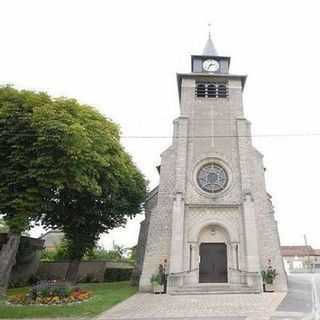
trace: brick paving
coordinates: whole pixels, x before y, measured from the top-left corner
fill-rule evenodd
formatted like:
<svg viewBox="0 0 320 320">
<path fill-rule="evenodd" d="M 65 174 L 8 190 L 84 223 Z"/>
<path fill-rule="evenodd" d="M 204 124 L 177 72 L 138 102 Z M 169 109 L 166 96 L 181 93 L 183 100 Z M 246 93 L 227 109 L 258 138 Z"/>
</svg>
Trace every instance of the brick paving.
<svg viewBox="0 0 320 320">
<path fill-rule="evenodd" d="M 181 296 L 159 295 L 144 293 L 138 293 L 130 298 L 97 317 L 100 320 L 133 320 L 137 319 L 146 320 L 173 319 L 177 320 L 184 319 L 198 319 L 205 320 L 209 319 L 220 320 L 234 320 L 238 319 L 255 320 L 260 320 L 269 319 L 277 308 L 285 296 L 285 293 L 246 294 L 206 295 L 191 295 Z"/>
</svg>

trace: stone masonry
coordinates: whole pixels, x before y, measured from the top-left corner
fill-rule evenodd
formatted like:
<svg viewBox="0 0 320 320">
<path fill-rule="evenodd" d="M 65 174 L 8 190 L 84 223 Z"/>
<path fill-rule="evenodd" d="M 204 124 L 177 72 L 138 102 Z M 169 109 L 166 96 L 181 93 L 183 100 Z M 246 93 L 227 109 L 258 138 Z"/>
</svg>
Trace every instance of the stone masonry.
<svg viewBox="0 0 320 320">
<path fill-rule="evenodd" d="M 227 284 L 243 286 L 261 291 L 261 271 L 272 265 L 278 272 L 274 285 L 275 291 L 287 291 L 287 281 L 280 252 L 280 242 L 270 195 L 266 191 L 264 175 L 263 156 L 252 146 L 250 123 L 244 118 L 242 97 L 246 76 L 229 74 L 230 58 L 219 56 L 213 48 L 213 43 L 207 43 L 206 50 L 201 56 L 192 56 L 192 73 L 177 74 L 180 103 L 180 115 L 174 122 L 173 144 L 161 156 L 160 182 L 158 187 L 151 192 L 146 203 L 146 220 L 142 223 L 139 237 L 137 273 L 140 277 L 140 291 L 151 291 L 150 277 L 157 272 L 159 265 L 168 262 L 168 292 L 189 286 L 199 286 L 200 274 L 205 274 L 205 264 L 213 263 L 212 279 L 221 277 L 215 269 L 221 263 L 207 256 L 201 256 L 201 244 L 206 243 L 213 246 L 220 243 L 225 245 Z M 208 172 L 207 185 L 216 186 L 224 180 L 225 186 L 216 192 L 205 190 L 199 183 L 199 171 L 208 164 L 217 166 L 223 169 L 227 178 L 218 180 L 216 172 Z M 212 73 L 205 70 L 205 64 L 216 63 L 221 67 Z M 216 88 L 213 95 L 211 89 Z"/>
</svg>

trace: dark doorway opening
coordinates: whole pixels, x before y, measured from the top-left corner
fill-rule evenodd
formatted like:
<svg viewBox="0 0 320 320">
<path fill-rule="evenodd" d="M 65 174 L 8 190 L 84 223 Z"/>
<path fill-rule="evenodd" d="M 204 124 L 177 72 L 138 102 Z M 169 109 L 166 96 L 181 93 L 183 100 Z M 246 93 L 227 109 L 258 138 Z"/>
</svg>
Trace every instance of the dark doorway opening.
<svg viewBox="0 0 320 320">
<path fill-rule="evenodd" d="M 200 254 L 199 277 L 199 283 L 225 283 L 228 281 L 227 274 L 227 249 L 226 244 L 222 243 L 200 243 Z"/>
</svg>

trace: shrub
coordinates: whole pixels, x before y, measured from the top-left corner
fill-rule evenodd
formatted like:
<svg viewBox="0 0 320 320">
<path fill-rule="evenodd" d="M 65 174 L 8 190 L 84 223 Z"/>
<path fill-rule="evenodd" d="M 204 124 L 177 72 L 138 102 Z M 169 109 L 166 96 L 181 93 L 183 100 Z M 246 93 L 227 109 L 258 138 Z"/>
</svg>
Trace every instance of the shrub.
<svg viewBox="0 0 320 320">
<path fill-rule="evenodd" d="M 51 251 L 49 251 L 46 249 L 44 249 L 42 250 L 40 260 L 44 262 L 64 261 L 66 261 L 69 259 L 67 249 L 68 251 L 68 243 L 64 238 L 61 243 L 55 247 L 55 249 Z"/>
<path fill-rule="evenodd" d="M 130 269 L 114 268 L 108 268 L 110 269 L 106 269 L 104 275 L 104 281 L 107 282 L 128 281 L 131 279 L 132 271 L 134 270 Z"/>
<path fill-rule="evenodd" d="M 150 280 L 152 284 L 161 284 L 161 278 L 160 274 L 153 274 Z"/>
<path fill-rule="evenodd" d="M 35 300 L 38 297 L 48 297 L 52 296 L 65 297 L 69 296 L 72 290 L 70 286 L 62 283 L 61 284 L 54 282 L 50 282 L 44 281 L 32 287 L 32 288 L 29 293 L 30 293 Z"/>
<path fill-rule="evenodd" d="M 132 261 L 131 256 L 131 249 L 123 247 L 123 246 L 115 244 L 113 244 L 113 248 L 109 250 L 102 248 L 104 247 L 99 247 L 99 246 L 93 249 L 88 251 L 82 260 L 86 261 L 107 260 L 105 261 L 122 262 L 132 263 L 135 261 Z M 127 257 L 128 252 L 129 253 L 129 257 Z"/>
<path fill-rule="evenodd" d="M 9 283 L 8 287 L 11 288 L 16 288 L 28 286 L 32 286 L 36 284 L 40 281 L 40 279 L 39 277 L 35 275 L 31 275 L 29 279 L 28 280 L 24 279 L 17 280 L 11 281 Z"/>
<path fill-rule="evenodd" d="M 88 273 L 86 274 L 77 281 L 79 283 L 95 283 L 99 282 L 95 277 L 95 275 L 90 273 Z"/>
<path fill-rule="evenodd" d="M 18 288 L 28 286 L 28 284 L 29 284 L 27 280 L 16 280 L 14 281 L 10 280 L 8 286 L 8 288 Z"/>
<path fill-rule="evenodd" d="M 35 285 L 39 283 L 40 281 L 39 275 L 38 277 L 36 274 L 32 274 L 34 275 L 31 275 L 28 281 L 28 285 L 34 286 Z"/>
<path fill-rule="evenodd" d="M 264 270 L 261 272 L 263 283 L 266 284 L 273 284 L 274 280 L 277 276 L 278 275 L 276 271 L 276 269 L 273 269 L 271 266 L 266 269 L 268 270 Z"/>
</svg>

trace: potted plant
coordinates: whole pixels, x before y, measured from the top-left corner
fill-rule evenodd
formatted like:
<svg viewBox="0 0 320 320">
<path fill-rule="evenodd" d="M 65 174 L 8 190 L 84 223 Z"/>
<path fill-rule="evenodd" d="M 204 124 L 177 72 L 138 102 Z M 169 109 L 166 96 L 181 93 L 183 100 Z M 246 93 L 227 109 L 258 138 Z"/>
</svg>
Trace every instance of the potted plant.
<svg viewBox="0 0 320 320">
<path fill-rule="evenodd" d="M 274 290 L 273 286 L 274 280 L 278 274 L 277 275 L 276 269 L 272 268 L 272 267 L 270 264 L 267 269 L 268 270 L 264 270 L 261 272 L 263 283 L 263 288 L 264 292 L 273 292 Z"/>
<path fill-rule="evenodd" d="M 161 285 L 161 277 L 159 273 L 157 274 L 152 275 L 151 280 L 152 287 L 155 294 L 159 294 L 163 293 L 164 287 L 162 283 Z"/>
</svg>

